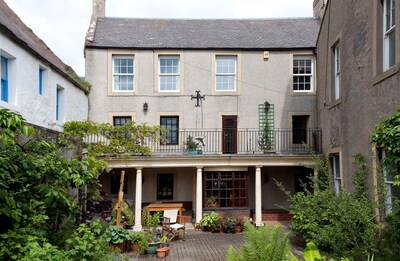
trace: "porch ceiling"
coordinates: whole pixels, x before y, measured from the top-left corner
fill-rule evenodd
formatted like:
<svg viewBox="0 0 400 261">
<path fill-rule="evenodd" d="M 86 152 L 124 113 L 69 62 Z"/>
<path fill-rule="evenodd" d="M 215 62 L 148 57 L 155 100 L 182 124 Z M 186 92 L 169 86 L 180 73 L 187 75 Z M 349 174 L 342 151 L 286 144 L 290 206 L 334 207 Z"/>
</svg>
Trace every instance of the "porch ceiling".
<svg viewBox="0 0 400 261">
<path fill-rule="evenodd" d="M 108 165 L 111 168 L 149 168 L 172 167 L 232 167 L 255 166 L 311 166 L 315 165 L 315 161 L 311 155 L 282 155 L 276 156 L 254 155 L 250 156 L 246 155 L 241 156 L 237 155 L 206 156 L 194 156 L 190 157 L 186 156 L 179 157 L 173 156 L 162 156 L 140 157 L 135 157 L 130 159 L 122 158 L 118 158 L 107 159 Z"/>
</svg>

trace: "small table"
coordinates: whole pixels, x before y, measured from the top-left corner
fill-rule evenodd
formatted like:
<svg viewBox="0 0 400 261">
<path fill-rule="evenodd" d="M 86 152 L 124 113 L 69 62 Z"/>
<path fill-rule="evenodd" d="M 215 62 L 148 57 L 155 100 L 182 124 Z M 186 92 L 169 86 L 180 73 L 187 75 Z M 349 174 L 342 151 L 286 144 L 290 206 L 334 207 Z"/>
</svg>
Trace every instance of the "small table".
<svg viewBox="0 0 400 261">
<path fill-rule="evenodd" d="M 183 211 L 183 203 L 152 203 L 148 205 L 148 213 L 150 216 L 150 212 L 161 211 L 165 210 L 169 210 L 178 209 L 178 219 L 180 224 L 184 224 L 182 223 Z"/>
</svg>

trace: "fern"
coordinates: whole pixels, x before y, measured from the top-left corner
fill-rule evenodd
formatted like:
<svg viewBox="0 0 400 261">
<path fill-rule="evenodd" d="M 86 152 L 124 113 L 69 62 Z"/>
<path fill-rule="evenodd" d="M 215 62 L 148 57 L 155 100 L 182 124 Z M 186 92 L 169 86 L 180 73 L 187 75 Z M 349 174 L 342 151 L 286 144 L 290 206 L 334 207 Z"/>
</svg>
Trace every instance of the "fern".
<svg viewBox="0 0 400 261">
<path fill-rule="evenodd" d="M 256 228 L 252 226 L 249 222 L 246 222 L 244 234 L 245 244 L 240 248 L 240 252 L 237 254 L 234 248 L 231 246 L 227 254 L 227 261 L 247 261 L 254 260 L 277 261 L 292 260 L 292 256 L 289 245 L 288 233 L 282 234 L 282 230 L 281 226 L 271 227 L 267 226 Z"/>
</svg>

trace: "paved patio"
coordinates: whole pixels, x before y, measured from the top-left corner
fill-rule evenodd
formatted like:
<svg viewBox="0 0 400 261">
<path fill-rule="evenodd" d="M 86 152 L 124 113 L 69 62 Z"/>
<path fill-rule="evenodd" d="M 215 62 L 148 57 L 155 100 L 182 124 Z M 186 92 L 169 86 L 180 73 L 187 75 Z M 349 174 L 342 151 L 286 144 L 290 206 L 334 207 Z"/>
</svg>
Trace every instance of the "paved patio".
<svg viewBox="0 0 400 261">
<path fill-rule="evenodd" d="M 186 224 L 187 228 L 186 227 L 187 234 L 186 241 L 175 240 L 170 243 L 170 254 L 162 260 L 170 260 L 189 261 L 193 260 L 200 261 L 213 261 L 226 260 L 226 254 L 230 246 L 233 245 L 237 250 L 244 242 L 243 233 L 231 234 L 215 234 L 208 232 L 198 231 L 194 230 L 192 224 Z M 141 255 L 137 254 L 135 255 L 129 254 L 129 260 L 140 260 L 144 259 L 149 260 L 161 260 L 155 256 L 151 257 L 146 255 Z M 289 229 L 289 223 L 285 222 L 286 223 L 280 223 L 285 231 Z M 268 225 L 274 225 L 280 222 L 268 222 Z"/>
</svg>

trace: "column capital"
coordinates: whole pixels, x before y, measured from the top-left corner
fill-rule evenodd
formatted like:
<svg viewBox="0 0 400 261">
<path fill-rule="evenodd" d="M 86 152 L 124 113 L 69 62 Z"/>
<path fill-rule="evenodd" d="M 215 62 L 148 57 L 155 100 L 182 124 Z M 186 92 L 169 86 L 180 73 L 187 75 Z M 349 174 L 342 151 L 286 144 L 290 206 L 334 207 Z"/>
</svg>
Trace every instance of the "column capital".
<svg viewBox="0 0 400 261">
<path fill-rule="evenodd" d="M 205 167 L 203 166 L 196 166 L 196 169 L 203 169 Z"/>
<path fill-rule="evenodd" d="M 143 167 L 136 167 L 136 170 L 143 170 Z"/>
<path fill-rule="evenodd" d="M 254 167 L 258 168 L 262 168 L 264 166 L 261 165 L 259 165 Z"/>
</svg>

